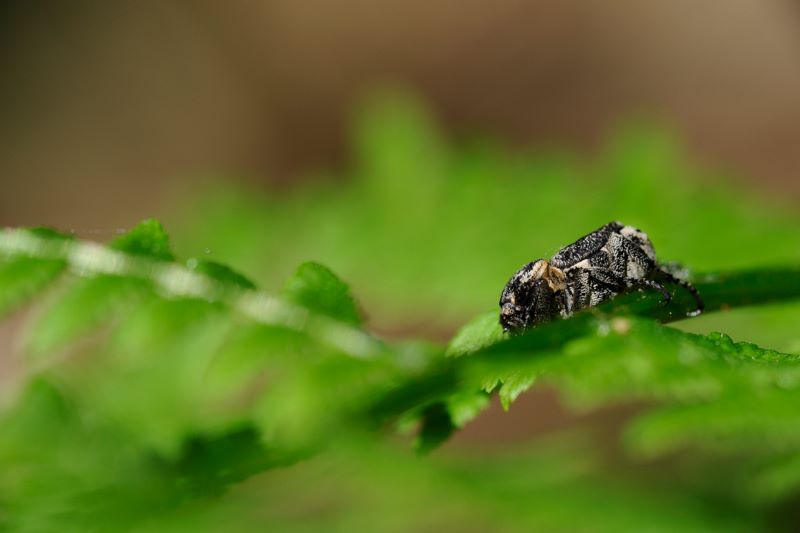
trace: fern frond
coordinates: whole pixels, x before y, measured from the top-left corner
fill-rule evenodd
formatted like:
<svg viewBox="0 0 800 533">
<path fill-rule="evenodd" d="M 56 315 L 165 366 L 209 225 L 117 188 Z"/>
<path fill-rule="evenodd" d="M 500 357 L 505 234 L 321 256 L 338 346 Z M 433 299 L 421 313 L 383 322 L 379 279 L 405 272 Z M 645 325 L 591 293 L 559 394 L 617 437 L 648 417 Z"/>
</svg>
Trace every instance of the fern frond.
<svg viewBox="0 0 800 533">
<path fill-rule="evenodd" d="M 160 294 L 169 298 L 193 298 L 223 303 L 242 316 L 262 324 L 281 326 L 313 335 L 325 342 L 355 357 L 364 358 L 376 357 L 382 350 L 381 343 L 359 329 L 310 311 L 306 308 L 260 292 L 246 289 L 202 272 L 173 262 L 118 251 L 92 242 L 42 237 L 29 230 L 19 229 L 5 229 L 0 232 L 0 256 L 13 261 L 4 265 L 2 273 L 7 276 L 0 292 L 2 298 L 10 302 L 6 307 L 22 304 L 23 299 L 30 299 L 54 279 L 61 266 L 80 277 L 113 276 L 145 280 Z M 15 271 L 26 270 L 27 274 L 15 281 Z"/>
</svg>

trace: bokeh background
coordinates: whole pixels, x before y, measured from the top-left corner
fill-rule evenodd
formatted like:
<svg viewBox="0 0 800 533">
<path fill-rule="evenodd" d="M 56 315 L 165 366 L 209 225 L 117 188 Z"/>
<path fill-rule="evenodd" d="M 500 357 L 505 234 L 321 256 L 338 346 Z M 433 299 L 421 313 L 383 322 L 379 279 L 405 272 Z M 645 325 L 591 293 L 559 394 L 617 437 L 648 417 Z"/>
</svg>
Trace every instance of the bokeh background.
<svg viewBox="0 0 800 533">
<path fill-rule="evenodd" d="M 294 184 L 306 171 L 347 165 L 347 130 L 354 105 L 377 85 L 403 84 L 424 97 L 450 136 L 486 131 L 516 145 L 555 144 L 591 151 L 623 116 L 643 112 L 673 127 L 697 158 L 777 194 L 800 196 L 800 4 L 790 0 L 732 0 L 722 5 L 712 0 L 663 2 L 569 0 L 564 2 L 509 0 L 498 5 L 480 1 L 452 2 L 289 1 L 235 2 L 186 1 L 110 2 L 82 0 L 68 3 L 7 1 L 0 7 L 2 120 L 0 124 L 0 224 L 11 225 L 46 223 L 83 231 L 128 227 L 145 216 L 166 215 L 190 186 L 210 174 L 246 179 L 255 184 Z"/>
<path fill-rule="evenodd" d="M 800 182 L 800 3 L 788 0 L 567 1 L 509 0 L 503 3 L 341 0 L 212 2 L 207 0 L 80 2 L 5 1 L 0 8 L 0 226 L 50 225 L 92 240 L 107 241 L 148 216 L 164 221 L 180 258 L 200 255 L 235 266 L 268 290 L 277 290 L 301 260 L 320 260 L 342 275 L 360 301 L 370 329 L 387 338 L 419 338 L 442 343 L 475 314 L 492 308 L 505 280 L 521 263 L 545 254 L 614 217 L 640 225 L 651 233 L 659 251 L 700 271 L 796 261 L 800 252 L 796 235 Z M 502 451 L 554 431 L 589 425 L 595 429 L 594 443 L 614 455 L 619 428 L 638 404 L 574 415 L 551 390 L 526 393 L 507 414 L 496 404 L 437 453 L 474 449 Z M 784 308 L 705 317 L 680 327 L 700 332 L 733 328 L 744 339 L 787 351 L 800 349 L 791 314 Z M 10 352 L 18 321 L 2 327 L 3 351 Z M 14 366 L 4 357 L 4 374 L 14 374 Z"/>
</svg>

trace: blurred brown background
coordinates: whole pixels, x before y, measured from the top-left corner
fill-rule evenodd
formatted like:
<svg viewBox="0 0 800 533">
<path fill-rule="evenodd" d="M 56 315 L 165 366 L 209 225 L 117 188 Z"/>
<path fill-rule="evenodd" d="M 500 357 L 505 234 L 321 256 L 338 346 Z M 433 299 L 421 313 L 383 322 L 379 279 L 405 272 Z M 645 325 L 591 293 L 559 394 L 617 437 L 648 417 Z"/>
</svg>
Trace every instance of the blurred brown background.
<svg viewBox="0 0 800 533">
<path fill-rule="evenodd" d="M 576 0 L 443 1 L 305 0 L 215 2 L 202 0 L 36 2 L 7 0 L 0 5 L 0 69 L 0 225 L 51 224 L 80 231 L 123 228 L 146 216 L 161 215 L 191 181 L 215 173 L 261 181 L 287 181 L 304 170 L 346 164 L 346 123 L 352 105 L 375 84 L 401 82 L 421 93 L 453 134 L 463 131 L 491 132 L 517 143 L 564 143 L 589 150 L 621 116 L 643 111 L 676 128 L 700 159 L 756 181 L 768 189 L 800 195 L 800 5 L 788 0 L 676 0 L 667 2 Z"/>
</svg>

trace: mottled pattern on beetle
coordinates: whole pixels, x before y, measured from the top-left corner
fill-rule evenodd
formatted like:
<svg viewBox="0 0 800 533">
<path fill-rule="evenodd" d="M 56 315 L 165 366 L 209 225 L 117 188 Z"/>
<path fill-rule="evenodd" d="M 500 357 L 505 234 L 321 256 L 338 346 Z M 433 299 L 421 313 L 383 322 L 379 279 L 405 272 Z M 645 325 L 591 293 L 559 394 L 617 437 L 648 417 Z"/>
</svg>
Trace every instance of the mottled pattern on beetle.
<svg viewBox="0 0 800 533">
<path fill-rule="evenodd" d="M 703 309 L 702 301 L 694 288 L 660 268 L 656 261 L 655 251 L 647 235 L 634 227 L 615 222 L 611 222 L 562 249 L 549 261 L 541 259 L 527 264 L 514 274 L 504 289 L 500 299 L 500 321 L 506 331 L 517 332 L 558 316 L 566 317 L 578 310 L 597 305 L 630 288 L 648 288 L 660 290 L 667 302 L 671 296 L 662 285 L 651 278 L 658 276 L 686 287 L 697 300 L 697 314 Z"/>
<path fill-rule="evenodd" d="M 552 267 L 547 261 L 537 260 L 526 265 L 516 272 L 504 289 L 500 300 L 501 310 L 501 322 L 506 330 L 517 330 L 525 328 L 558 315 L 567 316 L 567 289 L 569 281 L 563 272 Z"/>
</svg>

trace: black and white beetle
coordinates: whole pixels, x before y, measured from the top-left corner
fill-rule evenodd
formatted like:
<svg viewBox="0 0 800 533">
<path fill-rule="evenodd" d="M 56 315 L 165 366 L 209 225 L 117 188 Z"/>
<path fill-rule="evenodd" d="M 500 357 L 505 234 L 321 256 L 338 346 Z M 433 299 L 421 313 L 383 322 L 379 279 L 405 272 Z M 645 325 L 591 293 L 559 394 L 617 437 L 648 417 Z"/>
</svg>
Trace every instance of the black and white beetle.
<svg viewBox="0 0 800 533">
<path fill-rule="evenodd" d="M 566 317 L 579 310 L 596 305 L 628 289 L 637 288 L 650 288 L 661 292 L 666 304 L 672 296 L 658 280 L 679 284 L 689 290 L 697 303 L 691 317 L 703 312 L 704 304 L 696 289 L 688 283 L 677 278 L 657 263 L 654 249 L 647 235 L 634 227 L 615 222 L 611 222 L 562 249 L 549 260 L 540 259 L 529 263 L 516 272 L 504 288 L 500 300 L 500 322 L 505 331 L 515 333 L 559 316 Z"/>
</svg>

